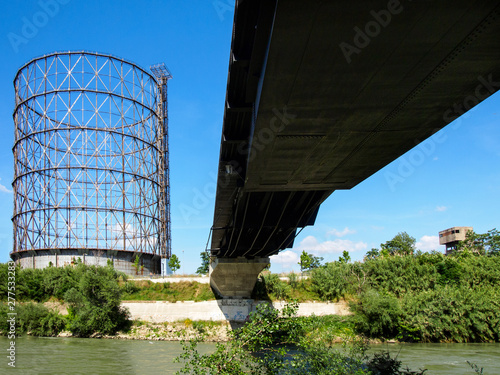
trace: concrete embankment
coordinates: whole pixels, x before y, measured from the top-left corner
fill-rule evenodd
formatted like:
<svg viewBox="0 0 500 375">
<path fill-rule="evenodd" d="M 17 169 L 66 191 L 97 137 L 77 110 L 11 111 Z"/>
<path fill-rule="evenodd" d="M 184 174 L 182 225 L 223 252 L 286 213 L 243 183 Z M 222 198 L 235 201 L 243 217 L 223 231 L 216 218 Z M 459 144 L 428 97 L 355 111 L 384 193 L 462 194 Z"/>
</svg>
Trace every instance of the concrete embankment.
<svg viewBox="0 0 500 375">
<path fill-rule="evenodd" d="M 269 303 L 265 301 L 258 301 L 250 299 L 230 299 L 226 300 L 215 300 L 199 302 L 189 301 L 179 301 L 174 303 L 163 301 L 124 301 L 120 304 L 130 311 L 131 319 L 154 323 L 175 322 L 187 319 L 194 321 L 237 322 L 245 322 L 251 311 L 255 310 L 258 304 Z M 297 315 L 299 316 L 350 315 L 346 302 L 307 302 L 305 303 L 300 303 Z M 64 315 L 68 315 L 67 305 L 54 302 L 46 302 L 44 305 Z M 284 306 L 285 302 L 273 302 L 273 307 L 280 310 Z"/>
<path fill-rule="evenodd" d="M 147 277 L 138 277 L 130 278 L 131 281 L 150 281 L 154 283 L 168 283 L 191 282 L 197 282 L 201 284 L 206 284 L 210 283 L 210 277 L 206 276 L 168 276 L 166 277 L 153 277 L 155 278 Z M 300 276 L 296 276 L 298 281 L 305 280 L 309 278 L 308 276 Z M 285 281 L 289 281 L 289 277 L 279 276 L 280 280 Z"/>
<path fill-rule="evenodd" d="M 197 282 L 201 284 L 207 284 L 210 282 L 210 278 L 207 276 L 194 277 L 190 276 L 174 276 L 176 277 L 170 276 L 162 278 L 161 277 L 155 278 L 142 277 L 136 278 L 130 278 L 131 281 L 150 281 L 154 283 L 169 283 L 190 282 Z"/>
<path fill-rule="evenodd" d="M 151 322 L 155 323 L 166 322 L 172 322 L 187 319 L 194 321 L 216 321 L 245 322 L 251 311 L 255 310 L 257 305 L 263 303 L 268 303 L 264 301 L 229 299 L 227 300 L 219 300 L 199 302 L 188 301 L 172 303 L 163 301 L 126 301 L 122 302 L 122 306 L 128 308 L 131 314 L 131 319 Z M 310 302 L 299 304 L 298 316 L 309 316 L 314 315 L 318 316 L 331 315 L 348 315 L 349 311 L 345 302 L 329 303 Z M 273 306 L 280 310 L 284 304 L 283 302 L 273 302 Z"/>
<path fill-rule="evenodd" d="M 96 335 L 92 337 L 114 339 L 145 340 L 167 340 L 172 341 L 188 339 L 197 337 L 200 333 L 204 333 L 203 341 L 226 341 L 228 337 L 228 331 L 243 324 L 252 310 L 253 311 L 259 303 L 267 303 L 269 302 L 250 300 L 223 300 L 198 302 L 188 301 L 172 303 L 161 301 L 122 301 L 122 306 L 128 308 L 131 314 L 131 319 L 135 321 L 130 331 L 126 333 L 122 332 L 111 336 Z M 348 315 L 349 311 L 345 302 L 331 303 L 308 302 L 310 303 L 299 303 L 298 316 Z M 67 305 L 46 301 L 45 305 L 63 314 L 67 314 Z M 284 302 L 274 302 L 273 306 L 278 309 L 283 308 Z M 63 330 L 58 336 L 69 337 L 71 333 Z M 194 327 L 194 321 L 201 321 L 201 326 Z"/>
</svg>

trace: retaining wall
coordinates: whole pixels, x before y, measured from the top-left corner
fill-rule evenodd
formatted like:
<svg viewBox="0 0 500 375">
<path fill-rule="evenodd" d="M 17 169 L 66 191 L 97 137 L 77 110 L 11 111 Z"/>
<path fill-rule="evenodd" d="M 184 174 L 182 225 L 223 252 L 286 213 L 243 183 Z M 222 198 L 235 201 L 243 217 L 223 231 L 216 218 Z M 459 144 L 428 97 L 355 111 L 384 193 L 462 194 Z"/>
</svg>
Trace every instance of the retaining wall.
<svg viewBox="0 0 500 375">
<path fill-rule="evenodd" d="M 268 302 L 262 301 L 255 301 L 251 299 L 228 299 L 200 302 L 186 301 L 173 303 L 162 301 L 155 301 L 147 302 L 143 301 L 137 302 L 128 301 L 122 302 L 122 306 L 127 307 L 131 314 L 131 318 L 157 323 L 162 322 L 170 322 L 187 319 L 194 320 L 228 321 L 233 322 L 244 322 L 250 313 L 259 304 Z M 329 315 L 348 315 L 349 311 L 345 302 L 333 303 L 318 303 L 312 302 L 299 304 L 298 316 L 309 316 L 314 315 L 318 316 Z M 274 302 L 273 306 L 279 309 L 283 307 L 284 302 Z"/>
</svg>

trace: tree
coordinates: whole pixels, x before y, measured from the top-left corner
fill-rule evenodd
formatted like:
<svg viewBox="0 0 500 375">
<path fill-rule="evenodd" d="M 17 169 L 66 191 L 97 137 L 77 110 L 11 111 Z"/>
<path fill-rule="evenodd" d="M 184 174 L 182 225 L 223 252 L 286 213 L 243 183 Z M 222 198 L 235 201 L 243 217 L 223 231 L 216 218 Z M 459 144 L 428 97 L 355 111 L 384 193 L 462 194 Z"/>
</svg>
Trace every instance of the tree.
<svg viewBox="0 0 500 375">
<path fill-rule="evenodd" d="M 489 231 L 488 232 L 488 236 L 487 243 L 488 251 L 489 255 L 500 255 L 500 232 L 495 228 Z"/>
<path fill-rule="evenodd" d="M 479 234 L 472 231 L 467 231 L 466 237 L 464 241 L 460 241 L 457 247 L 457 251 L 461 252 L 466 251 L 476 254 L 481 255 L 500 255 L 500 232 L 495 228 L 491 230 L 484 234 Z"/>
<path fill-rule="evenodd" d="M 351 258 L 348 251 L 344 250 L 342 255 L 343 256 L 339 257 L 339 262 L 344 263 L 349 263 L 351 259 Z"/>
<path fill-rule="evenodd" d="M 303 251 L 300 257 L 300 262 L 297 264 L 299 264 L 301 268 L 301 273 L 305 270 L 309 270 L 317 268 L 319 268 L 324 258 L 322 257 L 317 257 L 312 254 L 308 253 L 304 250 Z"/>
<path fill-rule="evenodd" d="M 373 248 L 371 250 L 366 253 L 365 257 L 367 260 L 374 259 L 378 258 L 380 255 L 379 249 Z"/>
<path fill-rule="evenodd" d="M 300 265 L 301 271 L 302 272 L 309 269 L 311 264 L 311 257 L 304 249 L 300 256 L 300 261 L 298 264 Z"/>
<path fill-rule="evenodd" d="M 321 267 L 321 263 L 324 259 L 325 258 L 321 257 L 314 256 L 311 254 L 309 254 L 311 259 L 310 269 L 315 269 Z"/>
<path fill-rule="evenodd" d="M 78 336 L 87 337 L 94 333 L 107 334 L 114 334 L 116 331 L 127 327 L 129 315 L 128 311 L 121 306 L 121 297 L 122 291 L 118 283 L 118 274 L 113 268 L 92 266 L 78 265 L 74 274 L 78 281 L 77 285 L 66 291 L 64 295 L 64 299 L 69 305 L 68 327 L 73 334 Z"/>
<path fill-rule="evenodd" d="M 135 259 L 132 265 L 133 269 L 134 267 L 136 271 L 136 275 L 138 275 L 138 271 L 140 266 L 139 265 L 140 259 L 138 255 L 136 255 Z"/>
<path fill-rule="evenodd" d="M 416 239 L 412 237 L 405 232 L 400 232 L 391 240 L 381 244 L 381 254 L 398 255 L 412 255 L 415 250 Z"/>
<path fill-rule="evenodd" d="M 173 272 L 175 273 L 180 267 L 180 261 L 178 257 L 174 254 L 172 254 L 168 263 L 168 265 Z"/>
<path fill-rule="evenodd" d="M 200 255 L 202 263 L 200 267 L 196 270 L 196 273 L 200 275 L 205 274 L 207 274 L 209 271 L 210 256 L 209 255 L 207 252 L 201 252 Z"/>
</svg>

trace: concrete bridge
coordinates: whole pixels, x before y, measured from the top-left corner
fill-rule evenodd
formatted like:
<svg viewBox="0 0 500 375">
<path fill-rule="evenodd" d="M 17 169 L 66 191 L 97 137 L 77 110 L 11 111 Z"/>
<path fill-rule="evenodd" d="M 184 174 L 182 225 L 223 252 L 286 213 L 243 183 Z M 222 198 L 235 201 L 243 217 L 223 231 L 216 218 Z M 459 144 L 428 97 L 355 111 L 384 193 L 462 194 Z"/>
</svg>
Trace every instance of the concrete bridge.
<svg viewBox="0 0 500 375">
<path fill-rule="evenodd" d="M 224 297 L 249 297 L 259 272 L 270 262 L 268 257 L 292 246 L 298 230 L 314 223 L 321 203 L 335 190 L 352 188 L 433 134 L 495 92 L 500 86 L 500 1 L 476 0 L 402 1 L 237 0 L 235 11 L 218 173 L 218 182 L 210 251 L 215 260 L 211 263 L 211 284 Z"/>
</svg>

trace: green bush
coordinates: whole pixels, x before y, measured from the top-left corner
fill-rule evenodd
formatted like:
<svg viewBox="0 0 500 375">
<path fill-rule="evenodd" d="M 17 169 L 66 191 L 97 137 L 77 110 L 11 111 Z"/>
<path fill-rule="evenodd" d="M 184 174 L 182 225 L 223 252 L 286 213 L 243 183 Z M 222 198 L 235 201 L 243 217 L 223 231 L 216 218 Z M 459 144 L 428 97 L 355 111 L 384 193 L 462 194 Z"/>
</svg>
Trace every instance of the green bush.
<svg viewBox="0 0 500 375">
<path fill-rule="evenodd" d="M 314 269 L 311 274 L 312 284 L 313 290 L 324 300 L 338 300 L 345 297 L 348 293 L 352 293 L 354 289 L 350 288 L 351 281 L 350 264 L 339 262 L 331 262 L 322 267 Z"/>
<path fill-rule="evenodd" d="M 203 355 L 196 350 L 200 339 L 182 342 L 183 352 L 175 361 L 184 363 L 178 374 L 239 374 L 262 374 L 301 375 L 311 374 L 326 375 L 376 375 L 398 375 L 423 374 L 424 371 L 418 372 L 400 370 L 401 362 L 391 358 L 388 354 L 379 356 L 368 363 L 364 363 L 367 359 L 366 353 L 367 347 L 366 342 L 362 340 L 345 342 L 342 351 L 331 347 L 310 334 L 311 327 L 318 327 L 321 323 L 319 317 L 310 317 L 306 319 L 295 317 L 298 307 L 297 303 L 289 303 L 280 311 L 267 304 L 261 304 L 250 315 L 250 319 L 242 328 L 230 332 L 228 343 L 217 343 L 215 351 Z M 392 372 L 384 372 L 372 373 L 372 369 L 388 369 L 388 363 Z"/>
<path fill-rule="evenodd" d="M 65 319 L 58 313 L 50 310 L 42 304 L 29 302 L 25 304 L 17 303 L 15 307 L 16 316 L 16 334 L 27 333 L 34 336 L 58 336 L 56 335 L 65 328 Z M 7 324 L 7 320 L 9 317 L 6 313 L 11 312 L 8 308 L 7 304 L 0 304 L 0 331 L 6 334 L 9 328 Z"/>
<path fill-rule="evenodd" d="M 500 293 L 497 287 L 485 286 L 470 288 L 466 286 L 453 287 L 449 286 L 439 287 L 434 290 L 406 296 L 402 300 L 403 313 L 401 323 L 403 329 L 410 329 L 413 336 L 424 342 L 483 342 L 500 341 Z"/>
<path fill-rule="evenodd" d="M 460 283 L 463 286 L 467 285 L 468 287 L 482 286 L 486 285 L 500 287 L 500 256 L 483 256 L 465 255 L 460 253 L 455 256 L 461 266 L 462 274 L 461 272 Z"/>
<path fill-rule="evenodd" d="M 422 375 L 428 370 L 412 371 L 407 368 L 407 370 L 401 369 L 402 361 L 397 360 L 397 358 L 392 358 L 388 352 L 381 352 L 379 353 L 375 353 L 372 358 L 368 361 L 367 366 L 370 371 L 371 371 L 371 375 Z"/>
<path fill-rule="evenodd" d="M 64 296 L 64 300 L 70 304 L 69 311 L 70 314 L 68 324 L 70 330 L 74 335 L 85 337 L 92 335 L 93 333 L 108 334 L 112 334 L 121 329 L 126 329 L 129 323 L 128 318 L 128 312 L 120 306 L 121 298 L 121 290 L 117 281 L 118 275 L 114 269 L 109 267 L 101 267 L 77 265 L 77 272 L 82 275 L 77 286 L 68 290 Z"/>
<path fill-rule="evenodd" d="M 40 269 L 20 269 L 16 276 L 16 296 L 18 301 L 28 301 L 30 300 L 40 302 L 47 300 L 50 297 L 45 293 L 44 286 L 44 271 Z"/>
<path fill-rule="evenodd" d="M 309 339 L 313 341 L 323 343 L 323 345 L 332 345 L 338 342 L 340 337 L 343 341 L 348 340 L 355 336 L 354 325 L 352 316 L 327 315 L 323 316 L 316 316 L 303 317 L 299 317 L 295 319 L 301 320 L 301 323 Z"/>
<path fill-rule="evenodd" d="M 7 300 L 8 296 L 8 272 L 9 272 L 7 263 L 1 263 L 0 266 L 0 300 Z M 18 268 L 17 271 L 19 270 Z"/>
<path fill-rule="evenodd" d="M 354 320 L 356 329 L 367 336 L 372 337 L 376 337 L 391 338 L 396 337 L 399 331 L 399 321 L 402 314 L 402 310 L 398 299 L 390 294 L 381 294 L 374 290 L 369 290 L 361 294 L 358 302 L 352 302 L 350 306 L 355 315 Z"/>
<path fill-rule="evenodd" d="M 99 334 L 115 334 L 118 330 L 127 328 L 129 324 L 128 318 L 128 314 L 123 308 L 112 308 L 108 306 L 101 307 L 89 304 L 86 304 L 77 310 L 76 309 L 72 309 L 69 321 L 68 328 L 75 336 L 84 337 L 88 337 L 96 333 Z"/>
<path fill-rule="evenodd" d="M 271 295 L 278 299 L 282 300 L 286 300 L 290 298 L 291 290 L 291 286 L 287 283 L 281 280 L 277 274 L 268 273 L 261 275 L 260 280 L 260 285 L 256 287 L 260 298 L 261 297 L 265 297 Z"/>
<path fill-rule="evenodd" d="M 50 310 L 42 304 L 28 303 L 24 305 L 18 305 L 18 319 L 20 332 L 26 332 L 35 336 L 57 336 L 58 333 L 64 329 L 65 325 L 64 318 L 59 314 Z"/>
<path fill-rule="evenodd" d="M 129 281 L 126 282 L 121 286 L 123 293 L 128 294 L 133 294 L 139 291 L 140 289 L 135 282 Z"/>
<path fill-rule="evenodd" d="M 433 263 L 433 258 L 426 259 L 422 256 L 405 255 L 407 256 L 391 256 L 368 260 L 364 263 L 363 268 L 367 275 L 370 287 L 377 290 L 391 293 L 400 298 L 407 293 L 417 292 L 434 288 L 436 283 L 440 277 Z"/>
<path fill-rule="evenodd" d="M 439 281 L 440 285 L 451 284 L 458 284 L 463 273 L 462 267 L 456 259 L 451 257 L 447 257 L 441 262 L 435 265 L 440 276 Z"/>
<path fill-rule="evenodd" d="M 288 275 L 289 283 L 289 284 L 292 289 L 296 289 L 298 287 L 299 283 L 299 278 L 297 274 L 293 272 L 292 272 Z"/>
<path fill-rule="evenodd" d="M 0 331 L 3 335 L 7 335 L 10 328 L 10 324 L 6 320 L 10 318 L 7 314 L 9 311 L 9 307 L 7 303 L 0 302 Z"/>
<path fill-rule="evenodd" d="M 59 299 L 63 299 L 64 295 L 69 289 L 74 288 L 78 284 L 76 272 L 75 268 L 71 266 L 67 266 L 63 267 L 50 267 L 43 269 L 43 284 L 44 292 L 46 297 L 55 297 Z"/>
</svg>

